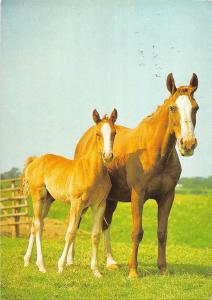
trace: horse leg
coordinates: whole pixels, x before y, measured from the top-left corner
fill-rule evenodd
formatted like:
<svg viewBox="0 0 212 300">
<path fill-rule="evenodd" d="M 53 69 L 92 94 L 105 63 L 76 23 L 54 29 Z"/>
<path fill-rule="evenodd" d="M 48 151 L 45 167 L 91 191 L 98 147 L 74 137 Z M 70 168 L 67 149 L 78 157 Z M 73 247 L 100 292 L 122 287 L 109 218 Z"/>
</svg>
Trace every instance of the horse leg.
<svg viewBox="0 0 212 300">
<path fill-rule="evenodd" d="M 75 247 L 75 239 L 70 245 L 69 251 L 68 252 L 66 265 L 69 266 L 73 265 L 74 263 Z M 82 214 L 79 221 L 78 228 L 79 229 L 82 218 L 82 217 L 87 210 L 89 208 L 85 208 L 84 210 L 83 208 Z"/>
<path fill-rule="evenodd" d="M 110 236 L 110 225 L 112 221 L 112 217 L 115 210 L 118 202 L 107 200 L 106 205 L 106 207 L 103 222 L 103 228 L 104 246 L 106 258 L 106 267 L 110 270 L 117 269 L 118 267 L 116 262 L 113 258 L 112 253 L 111 241 Z"/>
<path fill-rule="evenodd" d="M 58 271 L 60 274 L 63 270 L 65 263 L 67 259 L 68 252 L 70 245 L 74 240 L 77 232 L 79 222 L 82 210 L 82 206 L 79 200 L 80 199 L 75 199 L 74 201 L 73 199 L 71 206 L 69 219 L 69 223 L 65 238 L 65 246 L 62 254 L 58 262 Z"/>
<path fill-rule="evenodd" d="M 44 266 L 42 253 L 41 244 L 41 239 L 42 219 L 42 211 L 43 205 L 42 192 L 38 191 L 32 193 L 34 215 L 32 224 L 31 228 L 31 232 L 30 236 L 29 243 L 26 253 L 24 257 L 24 266 L 28 266 L 31 255 L 32 254 L 33 246 L 35 240 L 36 238 L 37 258 L 36 263 L 39 269 L 39 271 L 45 273 L 46 271 Z"/>
<path fill-rule="evenodd" d="M 157 264 L 160 271 L 161 276 L 165 273 L 166 269 L 166 249 L 167 231 L 168 219 L 174 198 L 174 191 L 172 191 L 168 193 L 168 194 L 157 201 L 158 205 L 158 228 L 157 232 L 158 240 L 158 259 Z"/>
<path fill-rule="evenodd" d="M 30 264 L 29 263 L 32 253 L 33 247 L 35 239 L 35 235 L 34 222 L 34 217 L 32 223 L 31 227 L 31 231 L 29 241 L 28 247 L 26 252 L 24 256 L 24 267 L 26 267 Z"/>
<path fill-rule="evenodd" d="M 43 233 L 44 221 L 44 220 L 48 213 L 51 205 L 52 203 L 55 199 L 48 193 L 43 204 L 42 215 L 41 230 L 41 237 Z"/>
<path fill-rule="evenodd" d="M 98 258 L 98 249 L 100 237 L 101 230 L 104 213 L 106 205 L 105 201 L 104 201 L 97 207 L 92 207 L 93 217 L 94 223 L 93 221 L 92 235 L 91 233 L 92 249 L 91 268 L 95 277 L 101 277 L 101 274 L 98 269 L 97 256 Z"/>
<path fill-rule="evenodd" d="M 138 277 L 137 268 L 137 258 L 139 245 L 142 240 L 144 231 L 143 232 L 142 223 L 142 214 L 144 201 L 144 197 L 143 193 L 137 193 L 132 187 L 131 200 L 132 220 L 133 221 L 132 240 L 132 251 L 130 261 L 130 265 L 129 263 L 130 269 L 129 274 L 129 278 L 134 278 Z"/>
</svg>

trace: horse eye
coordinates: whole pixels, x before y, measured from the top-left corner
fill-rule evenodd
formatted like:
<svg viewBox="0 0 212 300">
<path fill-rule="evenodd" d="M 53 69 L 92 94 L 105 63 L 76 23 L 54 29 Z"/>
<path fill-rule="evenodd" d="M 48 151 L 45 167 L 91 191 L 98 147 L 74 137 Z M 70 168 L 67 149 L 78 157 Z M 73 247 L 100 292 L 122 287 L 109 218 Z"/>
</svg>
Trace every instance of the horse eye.
<svg viewBox="0 0 212 300">
<path fill-rule="evenodd" d="M 96 136 L 99 137 L 102 135 L 98 132 L 96 132 Z"/>
<path fill-rule="evenodd" d="M 177 109 L 177 107 L 173 105 L 174 106 L 170 106 L 169 109 L 171 112 L 175 112 Z"/>
</svg>

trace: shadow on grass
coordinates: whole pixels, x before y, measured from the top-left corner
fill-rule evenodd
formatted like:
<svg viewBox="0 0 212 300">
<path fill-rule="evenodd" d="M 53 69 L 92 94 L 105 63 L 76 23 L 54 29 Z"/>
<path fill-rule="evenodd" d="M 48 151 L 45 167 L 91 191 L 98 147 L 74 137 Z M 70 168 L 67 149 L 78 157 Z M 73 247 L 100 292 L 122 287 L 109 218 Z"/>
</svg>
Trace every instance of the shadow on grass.
<svg viewBox="0 0 212 300">
<path fill-rule="evenodd" d="M 168 264 L 167 271 L 165 275 L 162 276 L 172 276 L 189 274 L 190 275 L 202 275 L 206 277 L 212 277 L 212 266 L 206 266 L 190 264 Z M 148 276 L 157 275 L 161 276 L 158 269 L 156 265 L 146 264 L 144 263 L 138 267 L 138 273 L 139 277 L 144 277 Z M 128 266 L 123 264 L 119 264 L 119 269 L 111 272 L 116 272 L 118 271 L 124 275 L 129 272 L 129 268 Z"/>
</svg>

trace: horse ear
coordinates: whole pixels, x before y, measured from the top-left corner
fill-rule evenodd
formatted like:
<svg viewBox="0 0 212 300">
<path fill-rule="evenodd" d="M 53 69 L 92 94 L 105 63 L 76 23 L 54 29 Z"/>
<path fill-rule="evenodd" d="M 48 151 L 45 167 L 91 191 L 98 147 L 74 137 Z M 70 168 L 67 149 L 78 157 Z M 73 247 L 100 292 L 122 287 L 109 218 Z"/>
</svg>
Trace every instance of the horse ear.
<svg viewBox="0 0 212 300">
<path fill-rule="evenodd" d="M 198 86 L 198 78 L 196 74 L 194 72 L 193 75 L 190 81 L 190 86 L 193 87 L 193 93 L 197 90 Z"/>
<path fill-rule="evenodd" d="M 96 124 L 98 124 L 101 120 L 99 114 L 95 108 L 93 111 L 93 119 Z"/>
<path fill-rule="evenodd" d="M 176 92 L 176 88 L 174 79 L 172 73 L 169 73 L 167 77 L 167 81 L 166 82 L 167 88 L 171 94 L 172 95 Z"/>
<path fill-rule="evenodd" d="M 114 108 L 113 112 L 111 114 L 110 119 L 114 125 L 115 121 L 116 122 L 118 115 L 117 110 Z"/>
</svg>

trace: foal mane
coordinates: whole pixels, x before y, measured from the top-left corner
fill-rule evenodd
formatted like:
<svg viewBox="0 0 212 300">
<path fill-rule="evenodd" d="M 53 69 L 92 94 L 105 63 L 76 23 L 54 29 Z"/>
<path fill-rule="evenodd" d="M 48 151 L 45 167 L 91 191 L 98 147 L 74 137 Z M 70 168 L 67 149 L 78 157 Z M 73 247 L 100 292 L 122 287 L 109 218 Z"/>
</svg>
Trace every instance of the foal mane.
<svg viewBox="0 0 212 300">
<path fill-rule="evenodd" d="M 108 121 L 109 119 L 108 115 L 106 114 L 105 114 L 102 119 L 102 121 Z"/>
</svg>

